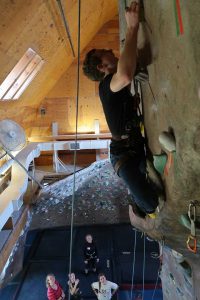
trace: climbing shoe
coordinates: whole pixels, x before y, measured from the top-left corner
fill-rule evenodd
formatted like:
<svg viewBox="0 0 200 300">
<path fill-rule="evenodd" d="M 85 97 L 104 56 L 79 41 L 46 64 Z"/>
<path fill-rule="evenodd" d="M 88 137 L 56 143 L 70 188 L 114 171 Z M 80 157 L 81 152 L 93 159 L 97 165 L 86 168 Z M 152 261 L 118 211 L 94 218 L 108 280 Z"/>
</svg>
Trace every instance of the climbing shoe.
<svg viewBox="0 0 200 300">
<path fill-rule="evenodd" d="M 165 199 L 163 195 L 161 196 L 159 196 L 159 203 L 155 211 L 155 212 L 148 214 L 148 216 L 152 219 L 158 218 L 157 217 L 159 213 L 160 213 L 163 208 L 165 201 Z"/>
<path fill-rule="evenodd" d="M 148 215 L 151 219 L 155 219 L 156 217 L 156 213 L 154 212 L 155 213 L 148 214 Z"/>
<path fill-rule="evenodd" d="M 146 215 L 146 213 L 141 210 L 138 205 L 134 202 L 132 201 L 134 200 L 129 200 L 129 205 L 131 205 L 132 209 L 134 214 L 139 217 L 145 219 Z"/>
</svg>

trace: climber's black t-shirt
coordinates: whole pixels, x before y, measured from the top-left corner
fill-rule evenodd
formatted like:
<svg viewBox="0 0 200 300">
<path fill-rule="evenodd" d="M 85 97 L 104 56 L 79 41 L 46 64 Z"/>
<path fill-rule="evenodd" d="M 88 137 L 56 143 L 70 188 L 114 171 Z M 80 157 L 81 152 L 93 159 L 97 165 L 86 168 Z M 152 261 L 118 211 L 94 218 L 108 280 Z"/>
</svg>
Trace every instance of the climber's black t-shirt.
<svg viewBox="0 0 200 300">
<path fill-rule="evenodd" d="M 109 74 L 100 82 L 99 87 L 99 93 L 108 126 L 113 137 L 120 137 L 127 134 L 127 124 L 131 123 L 133 126 L 129 133 L 132 137 L 133 144 L 133 148 L 135 148 L 136 152 L 140 152 L 144 145 L 142 136 L 140 130 L 137 112 L 135 103 L 134 98 L 131 93 L 128 86 L 117 92 L 112 92 L 110 88 L 110 84 L 113 74 Z M 118 147 L 120 143 L 121 145 L 125 142 L 123 141 L 112 141 L 111 146 L 111 151 L 114 146 Z"/>
</svg>

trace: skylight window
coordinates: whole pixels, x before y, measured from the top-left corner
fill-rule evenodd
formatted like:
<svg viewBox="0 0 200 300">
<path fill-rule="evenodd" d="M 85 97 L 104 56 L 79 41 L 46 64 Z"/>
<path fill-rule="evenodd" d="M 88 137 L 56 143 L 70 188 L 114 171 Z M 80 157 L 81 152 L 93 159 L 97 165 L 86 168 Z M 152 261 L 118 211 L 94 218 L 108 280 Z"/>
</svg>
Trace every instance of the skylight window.
<svg viewBox="0 0 200 300">
<path fill-rule="evenodd" d="M 35 51 L 30 48 L 26 51 L 26 52 L 6 78 L 0 86 L 0 99 L 3 100 L 17 100 L 21 95 L 34 78 L 41 68 L 44 62 L 44 61 Z"/>
</svg>

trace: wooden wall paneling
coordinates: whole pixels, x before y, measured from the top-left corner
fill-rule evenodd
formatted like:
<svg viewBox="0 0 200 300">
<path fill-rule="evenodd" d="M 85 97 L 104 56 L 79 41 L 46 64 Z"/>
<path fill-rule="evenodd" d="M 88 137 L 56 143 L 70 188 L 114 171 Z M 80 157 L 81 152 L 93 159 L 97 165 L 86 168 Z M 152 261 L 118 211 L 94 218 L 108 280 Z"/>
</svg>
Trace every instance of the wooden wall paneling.
<svg viewBox="0 0 200 300">
<path fill-rule="evenodd" d="M 92 132 L 94 129 L 94 119 L 100 119 L 100 128 L 101 132 L 108 132 L 108 128 L 105 119 L 101 103 L 99 99 L 98 87 L 99 83 L 96 83 L 89 80 L 83 75 L 81 70 L 80 75 L 79 112 L 79 118 L 78 123 L 80 132 Z M 75 116 L 76 94 L 77 66 L 75 61 L 68 70 L 62 77 L 55 86 L 46 97 L 52 98 L 57 96 L 64 97 L 66 94 L 69 98 L 69 102 L 68 104 L 69 108 L 68 112 L 69 128 L 69 132 L 74 132 L 75 126 L 75 122 L 74 118 Z M 119 53 L 119 26 L 118 17 L 115 17 L 114 19 L 106 23 L 87 47 L 81 56 L 82 63 L 86 53 L 86 52 L 93 48 L 104 48 L 113 49 L 117 56 Z M 63 129 L 62 133 L 66 133 Z"/>
<path fill-rule="evenodd" d="M 27 4 L 33 10 L 30 11 L 23 1 L 19 1 L 18 5 L 15 9 L 16 19 L 20 25 L 15 24 L 15 32 L 12 33 L 12 44 L 7 44 L 7 55 L 13 55 L 16 62 L 20 57 L 25 46 L 32 45 L 35 50 L 42 54 L 46 61 L 43 69 L 28 89 L 19 101 L 6 103 L 0 103 L 1 118 L 8 118 L 12 119 L 18 123 L 25 129 L 27 137 L 41 136 L 47 136 L 51 135 L 51 126 L 52 122 L 58 122 L 59 134 L 67 134 L 74 133 L 75 129 L 77 68 L 77 60 L 65 71 L 67 65 L 71 56 L 70 49 L 66 50 L 66 39 L 62 40 L 64 34 L 62 22 L 55 8 L 54 15 L 51 0 L 46 8 L 43 1 L 34 1 L 30 0 Z M 79 121 L 79 132 L 94 132 L 94 119 L 99 119 L 101 132 L 108 132 L 107 126 L 98 94 L 98 85 L 90 81 L 80 71 L 80 78 Z M 87 51 L 94 47 L 99 48 L 110 48 L 114 49 L 115 53 L 119 54 L 119 39 L 118 16 L 116 16 L 103 26 L 91 42 L 85 49 L 81 56 L 82 62 Z M 52 154 L 43 154 L 37 164 L 52 165 Z M 64 3 L 65 9 L 69 12 L 72 7 L 77 1 L 69 1 Z M 83 18 L 88 25 L 91 23 L 91 19 L 87 19 L 87 7 L 84 7 Z M 98 22 L 102 22 L 109 17 L 111 6 Z M 84 33 L 82 33 L 85 43 L 82 47 L 86 45 L 87 36 L 89 32 L 85 26 Z M 53 84 L 55 86 L 41 99 L 40 95 L 44 94 Z M 24 6 L 21 10 L 24 14 L 24 18 L 19 16 L 20 5 Z M 7 29 L 5 39 L 9 40 L 7 35 L 10 29 L 13 25 L 11 23 Z M 40 108 L 45 108 L 45 115 L 40 114 Z M 10 18 L 13 18 L 12 12 L 9 10 Z M 63 73 L 59 81 L 57 75 Z M 117 10 L 113 9 L 112 14 L 116 14 Z M 72 19 L 70 16 L 69 21 L 71 26 Z M 16 31 L 18 34 L 18 41 L 16 40 Z M 19 40 L 23 38 L 21 46 Z M 113 1 L 109 5 L 113 5 Z M 89 11 L 93 8 L 89 7 Z M 93 24 L 93 26 L 101 26 Z"/>
<path fill-rule="evenodd" d="M 5 61 L 0 72 L 0 78 L 3 80 L 6 75 L 13 67 L 29 46 L 38 52 L 45 60 L 45 64 L 40 74 L 36 77 L 31 85 L 20 98 L 20 103 L 14 105 L 17 106 L 26 104 L 31 105 L 37 105 L 41 100 L 55 84 L 60 77 L 73 61 L 69 44 L 65 42 L 66 35 L 63 30 L 62 19 L 58 15 L 58 10 L 54 0 L 46 1 L 41 0 L 15 1 L 15 2 L 2 0 L 0 3 L 0 11 L 2 11 L 2 18 L 0 21 L 0 26 L 4 28 L 0 39 L 1 47 L 1 62 Z M 84 48 L 103 24 L 115 15 L 117 11 L 117 5 L 116 0 L 109 1 L 101 0 L 102 1 L 87 0 L 82 7 L 82 17 L 81 38 L 82 40 L 81 47 Z M 69 24 L 73 42 L 76 46 L 77 32 L 77 1 L 66 1 L 62 3 L 66 6 L 66 14 Z"/>
</svg>

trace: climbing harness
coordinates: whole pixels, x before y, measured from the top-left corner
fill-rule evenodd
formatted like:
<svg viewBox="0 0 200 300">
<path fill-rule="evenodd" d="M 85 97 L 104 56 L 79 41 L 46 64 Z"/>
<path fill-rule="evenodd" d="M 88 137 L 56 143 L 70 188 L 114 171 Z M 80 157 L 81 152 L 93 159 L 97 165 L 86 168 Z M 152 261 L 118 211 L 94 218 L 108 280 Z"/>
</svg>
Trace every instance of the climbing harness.
<svg viewBox="0 0 200 300">
<path fill-rule="evenodd" d="M 191 226 L 190 227 L 190 235 L 189 235 L 186 243 L 187 245 L 188 250 L 196 254 L 197 252 L 197 244 L 196 231 L 196 227 L 195 223 L 196 219 L 196 205 L 194 201 L 191 201 L 189 205 L 188 212 L 188 218 L 189 216 Z"/>
<path fill-rule="evenodd" d="M 135 110 L 134 108 L 135 113 L 134 118 L 125 122 L 124 135 L 120 136 L 112 136 L 115 141 L 115 150 L 117 147 L 117 152 L 116 154 L 121 151 L 121 148 L 125 149 L 126 148 L 128 149 L 124 153 L 117 161 L 113 166 L 116 173 L 119 177 L 119 171 L 124 164 L 127 163 L 128 160 L 133 158 L 138 155 L 138 149 L 143 148 L 143 142 L 144 136 L 142 139 L 140 132 L 141 132 L 142 114 L 140 107 L 141 99 L 140 100 L 139 86 L 138 88 L 139 82 L 136 80 L 134 80 L 134 87 L 135 93 L 133 97 L 133 103 Z M 124 120 L 125 118 L 125 113 L 127 110 L 126 106 L 124 106 Z M 112 149 L 112 153 L 114 154 L 114 152 Z M 119 145 L 116 144 L 119 142 Z"/>
</svg>

